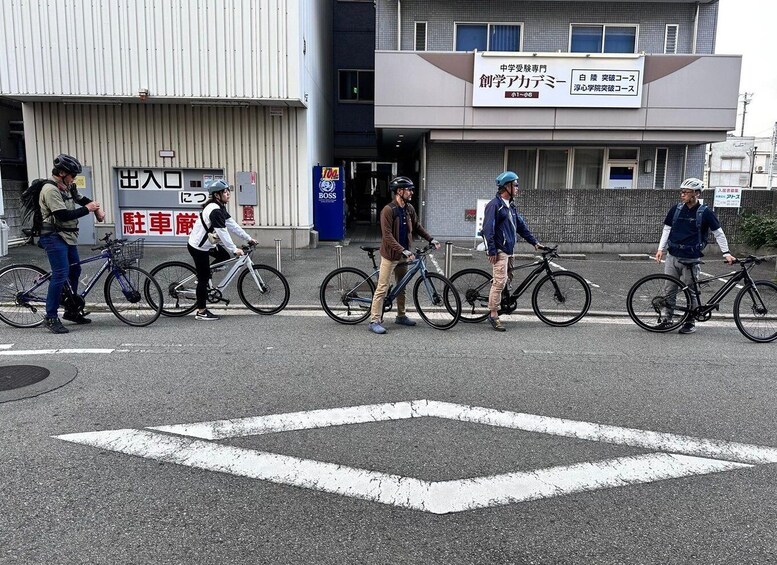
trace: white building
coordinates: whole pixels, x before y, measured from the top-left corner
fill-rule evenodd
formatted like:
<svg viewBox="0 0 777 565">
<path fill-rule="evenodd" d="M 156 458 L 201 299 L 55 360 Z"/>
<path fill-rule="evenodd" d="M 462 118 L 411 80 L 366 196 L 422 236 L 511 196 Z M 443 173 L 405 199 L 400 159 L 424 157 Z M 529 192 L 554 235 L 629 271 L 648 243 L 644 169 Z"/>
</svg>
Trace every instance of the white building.
<svg viewBox="0 0 777 565">
<path fill-rule="evenodd" d="M 265 245 L 280 237 L 285 245 L 308 246 L 312 224 L 312 166 L 331 163 L 332 139 L 332 8 L 330 0 L 201 0 L 197 2 L 91 1 L 6 0 L 0 13 L 0 61 L 0 96 L 22 101 L 29 179 L 49 175 L 53 158 L 60 152 L 75 155 L 86 167 L 80 182 L 82 189 L 108 211 L 107 224 L 96 228 L 128 235 L 143 235 L 151 242 L 163 243 L 184 239 L 203 197 L 206 180 L 223 175 L 235 188 L 230 213 L 257 239 Z"/>
<path fill-rule="evenodd" d="M 772 151 L 772 138 L 766 137 L 741 137 L 731 136 L 725 141 L 711 144 L 708 158 L 707 169 L 708 179 L 706 184 L 710 187 L 737 187 L 758 189 L 777 188 L 777 162 L 772 168 L 772 181 L 769 185 L 769 159 L 775 157 Z"/>
</svg>

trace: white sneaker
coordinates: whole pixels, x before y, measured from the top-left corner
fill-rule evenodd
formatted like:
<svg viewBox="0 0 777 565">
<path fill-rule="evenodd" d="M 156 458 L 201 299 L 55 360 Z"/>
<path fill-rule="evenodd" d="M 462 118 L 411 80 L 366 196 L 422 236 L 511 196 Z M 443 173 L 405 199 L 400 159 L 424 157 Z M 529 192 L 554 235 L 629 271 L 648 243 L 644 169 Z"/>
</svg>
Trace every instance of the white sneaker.
<svg viewBox="0 0 777 565">
<path fill-rule="evenodd" d="M 207 309 L 203 312 L 197 312 L 195 315 L 195 320 L 201 320 L 208 321 L 219 320 L 220 317 L 212 313 Z"/>
</svg>

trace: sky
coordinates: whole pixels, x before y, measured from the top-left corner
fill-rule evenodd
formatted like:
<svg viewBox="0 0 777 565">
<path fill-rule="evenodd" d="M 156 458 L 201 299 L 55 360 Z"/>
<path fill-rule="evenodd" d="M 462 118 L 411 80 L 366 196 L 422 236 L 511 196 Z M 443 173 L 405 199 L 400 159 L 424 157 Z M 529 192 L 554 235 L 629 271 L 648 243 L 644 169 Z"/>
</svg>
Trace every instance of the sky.
<svg viewBox="0 0 777 565">
<path fill-rule="evenodd" d="M 774 125 L 777 120 L 777 67 L 774 63 L 774 37 L 777 32 L 774 23 L 777 16 L 777 3 L 772 0 L 720 0 L 716 46 L 716 54 L 743 54 L 742 69 L 740 81 L 740 100 L 737 120 L 736 135 L 740 135 L 742 124 L 742 93 L 752 93 L 751 101 L 747 108 L 744 131 L 744 136 L 771 137 Z"/>
</svg>

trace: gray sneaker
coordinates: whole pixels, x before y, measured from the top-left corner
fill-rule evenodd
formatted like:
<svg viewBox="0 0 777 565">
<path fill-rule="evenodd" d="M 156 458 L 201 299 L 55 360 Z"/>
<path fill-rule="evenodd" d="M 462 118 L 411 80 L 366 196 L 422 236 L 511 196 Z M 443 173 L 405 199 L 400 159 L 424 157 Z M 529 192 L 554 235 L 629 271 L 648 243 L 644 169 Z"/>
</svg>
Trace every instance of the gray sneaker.
<svg viewBox="0 0 777 565">
<path fill-rule="evenodd" d="M 405 315 L 401 316 L 397 316 L 395 320 L 395 323 L 401 325 L 407 326 L 409 327 L 416 326 L 416 322 Z"/>
<path fill-rule="evenodd" d="M 495 331 L 504 332 L 506 331 L 506 329 L 499 318 L 500 317 L 492 317 L 489 315 L 487 319 L 491 326 Z"/>
<path fill-rule="evenodd" d="M 383 334 L 387 333 L 387 331 L 380 322 L 370 322 L 369 326 L 369 330 L 377 334 Z"/>
</svg>

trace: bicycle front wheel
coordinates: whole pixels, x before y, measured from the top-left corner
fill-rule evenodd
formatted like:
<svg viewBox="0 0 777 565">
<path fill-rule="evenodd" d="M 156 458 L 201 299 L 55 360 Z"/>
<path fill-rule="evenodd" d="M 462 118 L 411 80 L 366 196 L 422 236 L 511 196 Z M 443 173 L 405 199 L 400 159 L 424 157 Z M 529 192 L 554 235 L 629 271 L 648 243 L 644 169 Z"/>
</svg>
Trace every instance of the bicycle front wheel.
<svg viewBox="0 0 777 565">
<path fill-rule="evenodd" d="M 46 276 L 46 272 L 37 266 L 29 265 L 12 265 L 0 270 L 0 318 L 6 323 L 14 327 L 23 328 L 36 327 L 44 321 L 49 282 L 48 278 L 43 283 L 39 282 Z"/>
<path fill-rule="evenodd" d="M 247 307 L 258 314 L 271 315 L 280 312 L 288 303 L 290 295 L 289 285 L 285 277 L 278 270 L 266 265 L 253 265 L 253 277 L 249 269 L 244 269 L 238 280 L 237 287 L 240 298 Z"/>
<path fill-rule="evenodd" d="M 459 271 L 451 277 L 450 282 L 459 294 L 462 306 L 460 321 L 467 323 L 474 323 L 484 321 L 489 314 L 488 301 L 493 279 L 492 275 L 483 270 L 470 268 Z"/>
<path fill-rule="evenodd" d="M 668 332 L 676 329 L 681 326 L 690 315 L 691 293 L 678 278 L 663 274 L 653 274 L 645 277 L 636 282 L 629 291 L 627 298 L 627 309 L 631 318 L 639 327 L 652 332 Z"/>
<path fill-rule="evenodd" d="M 107 278 L 104 289 L 104 293 L 107 305 L 113 314 L 120 320 L 129 325 L 139 327 L 147 326 L 155 321 L 160 316 L 163 302 L 162 292 L 159 284 L 150 274 L 137 267 L 128 267 L 122 270 L 115 270 Z"/>
<path fill-rule="evenodd" d="M 777 339 L 777 285 L 769 281 L 759 280 L 741 290 L 736 296 L 733 309 L 734 318 L 737 326 L 741 333 L 750 340 L 761 343 L 771 342 Z"/>
<path fill-rule="evenodd" d="M 188 315 L 196 308 L 196 295 L 197 277 L 195 268 L 184 262 L 173 261 L 163 263 L 155 267 L 149 274 L 157 281 L 163 292 L 163 301 L 161 314 L 165 316 L 176 317 Z M 154 294 L 148 288 L 146 292 L 150 297 Z M 150 280 L 146 284 L 151 285 Z"/>
<path fill-rule="evenodd" d="M 427 272 L 425 276 L 419 277 L 414 286 L 413 293 L 414 302 L 418 313 L 427 324 L 436 329 L 445 330 L 449 329 L 456 325 L 461 315 L 461 301 L 458 293 L 452 283 L 444 277 L 436 273 Z"/>
<path fill-rule="evenodd" d="M 532 302 L 533 310 L 540 320 L 551 326 L 558 327 L 570 326 L 583 318 L 590 308 L 591 300 L 591 292 L 589 286 L 583 277 L 574 272 L 566 271 L 560 271 L 545 276 L 536 284 L 532 296 Z"/>
<path fill-rule="evenodd" d="M 345 267 L 334 270 L 326 276 L 320 287 L 320 301 L 324 310 L 329 317 L 339 323 L 349 325 L 357 324 L 365 320 L 370 316 L 372 300 L 375 290 L 375 285 L 370 276 L 357 268 Z"/>
</svg>

